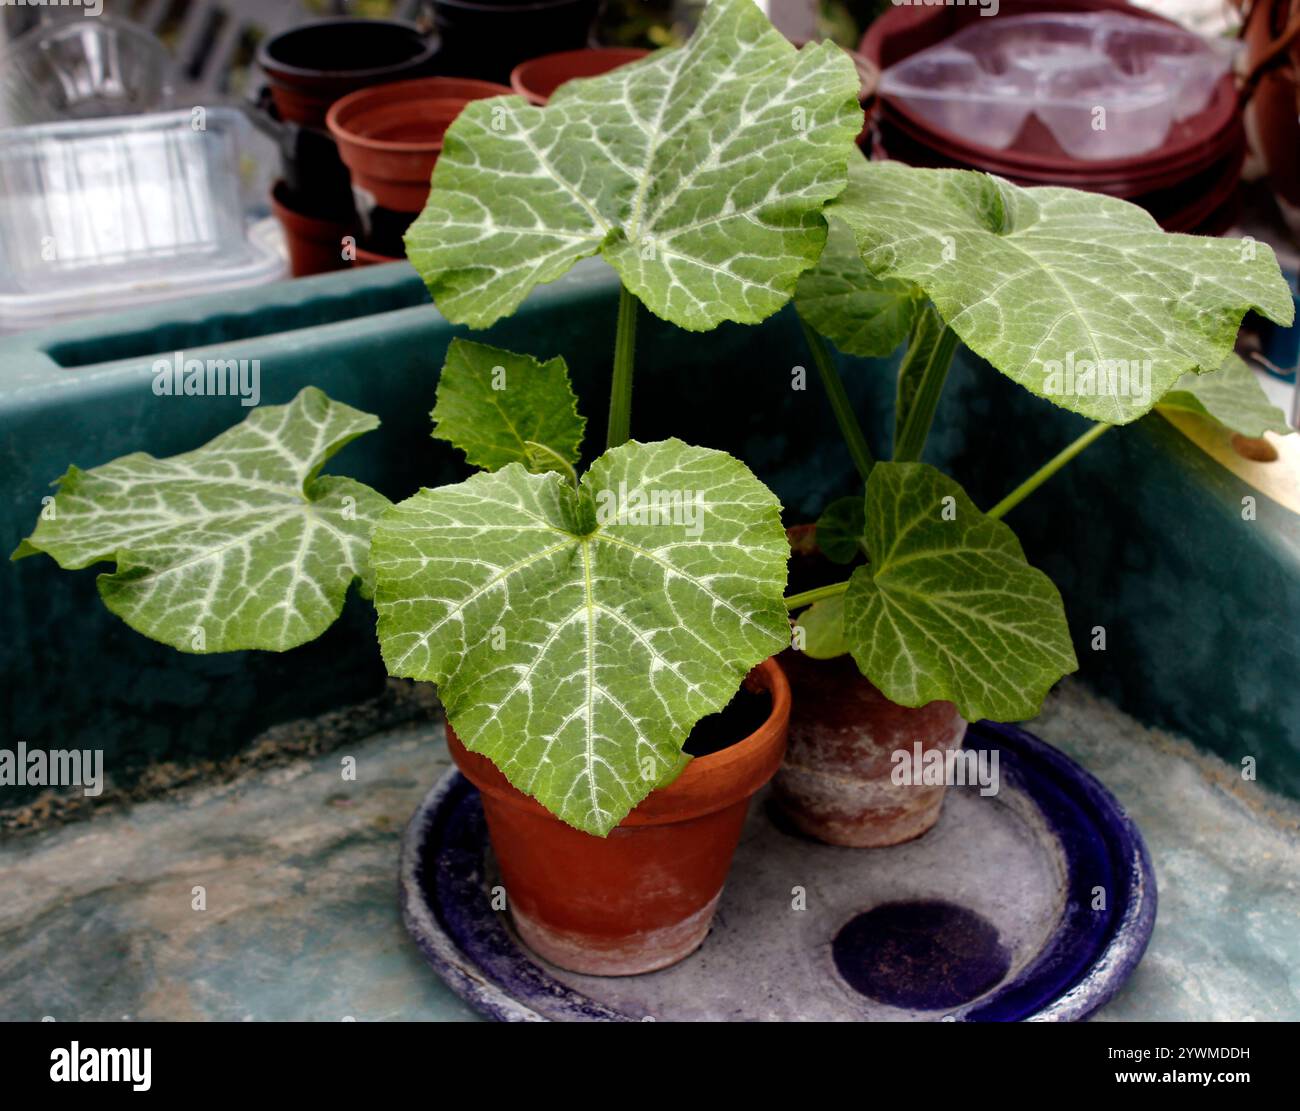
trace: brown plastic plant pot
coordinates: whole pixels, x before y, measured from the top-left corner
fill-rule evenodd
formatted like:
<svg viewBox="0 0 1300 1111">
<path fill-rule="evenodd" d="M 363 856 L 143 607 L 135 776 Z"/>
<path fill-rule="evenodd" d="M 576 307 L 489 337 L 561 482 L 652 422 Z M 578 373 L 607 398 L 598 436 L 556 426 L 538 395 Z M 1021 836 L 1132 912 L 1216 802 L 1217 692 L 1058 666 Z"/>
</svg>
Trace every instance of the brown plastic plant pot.
<svg viewBox="0 0 1300 1111">
<path fill-rule="evenodd" d="M 357 235 L 357 228 L 351 223 L 306 215 L 289 207 L 285 183 L 281 181 L 275 184 L 271 193 L 271 208 L 284 231 L 290 262 L 290 271 L 295 278 L 341 270 L 348 267 L 348 260 L 344 257 L 343 246 L 344 237 Z"/>
<path fill-rule="evenodd" d="M 406 261 L 401 257 L 386 255 L 357 246 L 350 263 L 355 268 Z"/>
<path fill-rule="evenodd" d="M 894 753 L 938 750 L 943 754 L 960 748 L 968 725 L 950 702 L 936 701 L 915 709 L 891 702 L 861 674 L 850 655 L 820 661 L 792 648 L 779 656 L 790 682 L 794 707 L 785 759 L 773 783 L 773 794 L 780 811 L 803 833 L 829 844 L 853 847 L 884 847 L 915 839 L 929 830 L 938 821 L 946 789 L 943 785 L 907 785 L 893 783 Z M 848 573 L 846 568 L 832 566 L 815 546 L 815 526 L 803 525 L 789 530 L 794 555 L 792 574 L 818 562 L 825 566 L 813 572 L 831 581 Z"/>
<path fill-rule="evenodd" d="M 559 86 L 572 79 L 598 76 L 646 57 L 651 52 L 638 48 L 619 48 L 609 47 L 559 52 L 530 59 L 516 66 L 511 73 L 510 82 L 512 89 L 535 106 L 544 106 Z"/>
<path fill-rule="evenodd" d="M 510 93 L 509 89 L 492 83 L 448 78 L 430 78 L 364 89 L 341 99 L 329 109 L 325 122 L 338 145 L 340 156 L 350 172 L 354 193 L 362 210 L 378 206 L 401 213 L 420 212 L 427 198 L 430 180 L 447 129 L 469 101 Z"/>
<path fill-rule="evenodd" d="M 512 785 L 486 757 L 468 752 L 448 726 L 447 741 L 457 766 L 480 790 L 492 845 L 513 923 L 523 941 L 537 954 L 561 968 L 593 975 L 632 975 L 667 967 L 685 958 L 703 942 L 717 906 L 752 796 L 775 774 L 784 753 L 791 704 L 790 687 L 778 663 L 771 658 L 752 670 L 745 682 L 750 689 L 769 691 L 772 705 L 767 721 L 754 733 L 719 751 L 692 760 L 674 782 L 651 793 L 604 839 L 570 827 Z"/>
<path fill-rule="evenodd" d="M 389 20 L 353 19 L 326 19 L 295 26 L 264 41 L 257 50 L 257 62 L 268 78 L 272 99 L 282 121 L 323 129 L 327 112 L 332 102 L 359 89 L 427 74 L 438 40 L 422 34 L 414 24 Z"/>
</svg>

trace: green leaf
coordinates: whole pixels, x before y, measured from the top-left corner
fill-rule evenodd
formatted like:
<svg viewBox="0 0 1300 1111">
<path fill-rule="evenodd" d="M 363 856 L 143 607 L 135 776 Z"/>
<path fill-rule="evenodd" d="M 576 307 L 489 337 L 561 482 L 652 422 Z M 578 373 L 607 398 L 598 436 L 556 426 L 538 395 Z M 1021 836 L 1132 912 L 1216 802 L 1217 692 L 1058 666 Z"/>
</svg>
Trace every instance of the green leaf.
<svg viewBox="0 0 1300 1111">
<path fill-rule="evenodd" d="M 1271 404 L 1251 368 L 1235 353 L 1230 355 L 1218 371 L 1201 375 L 1187 374 L 1159 402 L 1159 408 L 1182 410 L 1211 418 L 1235 432 L 1247 437 L 1259 438 L 1268 430 L 1283 435 L 1292 432 L 1284 412 Z"/>
<path fill-rule="evenodd" d="M 468 748 L 489 757 L 514 785 L 576 828 L 604 836 L 651 790 L 677 772 L 683 743 L 695 721 L 726 706 L 750 668 L 788 645 L 789 623 L 782 597 L 789 548 L 776 499 L 739 461 L 723 453 L 669 440 L 650 444 L 630 442 L 599 457 L 576 490 L 556 474 L 533 475 L 516 463 L 453 486 L 421 491 L 389 512 L 375 531 L 372 558 L 376 567 L 379 640 L 390 674 L 437 682 L 449 719 Z M 638 510 L 637 493 L 678 499 L 657 521 Z"/>
<path fill-rule="evenodd" d="M 316 476 L 324 463 L 352 439 L 379 426 L 378 418 L 336 402 L 309 386 L 287 405 L 264 407 L 197 450 L 163 459 L 137 452 L 86 472 L 72 467 L 61 481 L 50 520 L 43 517 L 14 557 L 43 551 L 66 569 L 79 569 L 104 560 L 117 562 L 116 572 L 99 575 L 98 588 L 107 607 L 139 632 L 185 652 L 214 652 L 246 649 L 285 650 L 315 639 L 338 618 L 350 583 L 369 576 L 367 556 L 372 526 L 390 502 L 372 489 L 345 477 Z"/>
<path fill-rule="evenodd" d="M 844 622 L 844 593 L 820 600 L 809 607 L 797 618 L 797 623 L 804 631 L 803 653 L 813 659 L 830 659 L 846 654 L 851 650 L 845 635 Z"/>
<path fill-rule="evenodd" d="M 816 523 L 816 542 L 822 554 L 835 563 L 848 564 L 863 554 L 862 544 L 865 528 L 865 517 L 863 499 L 860 495 L 837 499 L 828 505 Z"/>
<path fill-rule="evenodd" d="M 726 320 L 755 324 L 788 302 L 799 274 L 816 261 L 826 237 L 822 206 L 845 187 L 847 159 L 862 123 L 857 72 L 846 54 L 828 42 L 797 51 L 769 24 L 752 0 L 713 0 L 688 43 L 601 76 L 566 83 L 543 109 L 529 106 L 518 96 L 471 102 L 447 131 L 426 208 L 405 236 L 409 257 L 447 318 L 481 328 L 514 311 L 534 286 L 560 278 L 577 260 L 599 252 L 616 270 L 627 288 L 654 313 L 689 330 L 707 330 Z"/>
<path fill-rule="evenodd" d="M 1124 424 L 1141 416 L 1185 373 L 1217 370 L 1230 352 L 1243 315 L 1252 308 L 1279 324 L 1291 324 L 1295 306 L 1270 248 L 1262 243 L 1164 233 L 1144 209 L 1114 198 L 1057 187 L 1025 189 L 988 175 L 967 171 L 919 169 L 875 161 L 826 211 L 852 226 L 867 267 L 878 277 L 901 279 L 921 286 L 962 341 L 1010 378 L 1056 404 L 1099 421 Z"/>
<path fill-rule="evenodd" d="M 458 338 L 451 341 L 438 385 L 436 405 L 432 413 L 435 436 L 448 441 L 465 453 L 468 463 L 492 471 L 518 461 L 535 470 L 570 470 L 578 461 L 586 421 L 578 412 L 565 361 L 560 356 L 543 363 L 532 357 Z"/>
<path fill-rule="evenodd" d="M 1051 684 L 1077 667 L 1060 595 L 1048 577 L 1027 563 L 1019 543 L 1008 525 L 982 514 L 956 482 L 921 463 L 880 463 L 873 470 L 866 488 L 867 541 L 873 562 L 854 571 L 845 595 L 845 633 L 861 672 L 891 700 L 913 708 L 937 699 L 952 701 L 966 719 L 1020 720 L 1036 714 Z"/>
<path fill-rule="evenodd" d="M 804 273 L 796 286 L 795 300 L 798 311 L 807 323 L 846 354 L 862 357 L 881 357 L 889 355 L 906 339 L 926 296 L 915 284 L 897 279 L 876 279 L 863 264 L 852 232 L 841 220 L 830 220 L 827 244 L 816 266 Z"/>
</svg>

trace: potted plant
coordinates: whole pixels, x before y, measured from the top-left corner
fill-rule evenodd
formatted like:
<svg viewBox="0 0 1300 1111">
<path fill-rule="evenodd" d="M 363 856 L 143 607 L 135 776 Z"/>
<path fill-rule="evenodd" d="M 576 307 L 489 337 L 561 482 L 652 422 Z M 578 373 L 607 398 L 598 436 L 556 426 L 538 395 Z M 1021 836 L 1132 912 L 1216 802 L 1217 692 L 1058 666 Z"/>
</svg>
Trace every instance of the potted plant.
<svg viewBox="0 0 1300 1111">
<path fill-rule="evenodd" d="M 163 461 L 139 454 L 64 477 L 54 504 L 16 555 L 46 552 L 66 568 L 116 561 L 98 583 L 105 603 L 135 629 L 184 651 L 283 650 L 319 635 L 337 616 L 351 583 L 375 601 L 381 650 L 390 674 L 438 683 L 453 757 L 480 789 L 515 925 L 539 953 L 575 970 L 625 974 L 663 966 L 688 954 L 705 937 L 751 795 L 776 771 L 784 746 L 790 694 L 774 656 L 790 642 L 784 591 L 788 552 L 777 499 L 734 457 L 674 440 L 643 444 L 630 439 L 635 330 L 640 305 L 691 331 L 762 320 L 783 306 L 826 242 L 821 207 L 847 185 L 847 160 L 862 119 L 853 64 L 832 45 L 794 50 L 749 0 L 717 0 L 688 45 L 560 90 L 543 110 L 512 96 L 470 102 L 446 132 L 425 209 L 407 234 L 408 252 L 446 317 L 482 329 L 515 309 L 533 287 L 598 252 L 622 277 L 605 451 L 578 476 L 583 429 L 564 364 L 461 341 L 449 349 L 434 410 L 437 431 L 482 470 L 460 484 L 420 492 L 396 505 L 351 479 L 319 474 L 331 454 L 378 422 L 309 388 L 288 405 L 262 409 L 197 451 Z"/>
<path fill-rule="evenodd" d="M 1167 234 L 1139 207 L 1109 197 L 1056 188 L 1025 189 L 973 172 L 917 169 L 854 158 L 848 187 L 826 210 L 832 233 L 818 265 L 803 276 L 795 300 L 815 363 L 865 490 L 828 506 L 814 529 L 795 533 L 796 569 L 821 554 L 820 581 L 788 600 L 801 613 L 795 651 L 785 654 L 795 696 L 789 751 L 774 788 L 786 815 L 803 831 L 836 845 L 881 846 L 920 836 L 939 818 L 950 752 L 960 747 L 966 719 L 1016 720 L 1035 716 L 1048 688 L 1077 665 L 1059 595 L 1045 575 L 1028 565 L 1004 516 L 1109 428 L 1137 420 L 1157 406 L 1198 411 L 1249 437 L 1290 430 L 1232 348 L 1241 319 L 1252 308 L 1282 325 L 1292 322 L 1292 300 L 1269 247 L 1258 243 Z M 948 368 L 959 341 L 1034 394 L 1093 421 L 1080 436 L 986 512 L 977 508 L 956 482 L 919 461 Z M 891 460 L 875 462 L 823 336 L 851 355 L 882 356 L 908 340 L 898 379 Z"/>
<path fill-rule="evenodd" d="M 319 473 L 328 458 L 377 421 L 310 388 L 288 405 L 260 410 L 198 451 L 162 461 L 135 454 L 89 471 L 71 470 L 18 557 L 44 551 L 66 568 L 116 561 L 99 585 L 106 604 L 136 629 L 185 651 L 282 650 L 315 637 L 336 617 L 352 582 L 376 603 L 380 647 L 390 674 L 438 683 L 453 758 L 480 790 L 510 909 L 520 933 L 541 955 L 579 972 L 628 973 L 661 967 L 688 954 L 705 937 L 749 798 L 780 764 L 791 701 L 776 655 L 792 640 L 788 612 L 839 598 L 843 617 L 825 624 L 883 693 L 901 705 L 950 700 L 964 716 L 1025 717 L 1074 659 L 1057 592 L 1025 559 L 996 510 L 983 515 L 952 480 L 906 457 L 875 465 L 846 406 L 836 408 L 868 475 L 861 527 L 850 514 L 840 534 L 866 552 L 850 580 L 784 596 L 789 550 L 776 499 L 737 458 L 673 440 L 642 444 L 630 438 L 636 322 L 641 306 L 689 331 L 764 320 L 789 301 L 827 244 L 826 207 L 857 241 L 852 277 L 911 284 L 973 349 L 1042 391 L 1013 334 L 982 313 L 999 303 L 996 265 L 1047 257 L 1068 241 L 1105 275 L 1103 315 L 1140 314 L 1111 329 L 1159 358 L 1158 394 L 1222 360 L 1241 314 L 1250 304 L 1281 320 L 1291 304 L 1267 250 L 1233 270 L 1229 244 L 1166 236 L 1105 201 L 1099 215 L 1067 190 L 1023 191 L 982 175 L 939 176 L 852 161 L 862 120 L 854 65 L 832 45 L 793 49 L 747 0 L 715 0 L 688 45 L 561 88 L 543 109 L 512 96 L 471 102 L 447 130 L 425 209 L 407 233 L 408 255 L 449 320 L 485 329 L 580 259 L 599 254 L 621 277 L 605 451 L 579 474 L 585 429 L 562 363 L 460 340 L 449 349 L 437 393 L 434 430 L 481 470 L 458 484 L 423 490 L 395 505 L 353 480 Z M 905 441 L 918 453 L 954 338 L 920 330 L 902 382 Z M 975 582 L 983 609 L 943 628 L 951 643 L 905 636 L 886 618 L 917 600 L 937 608 Z M 1056 288 L 1031 271 L 1019 294 L 1033 304 Z M 1108 335 L 1089 312 L 1078 342 Z M 1137 411 L 1129 401 L 1102 414 L 1116 422 Z"/>
</svg>

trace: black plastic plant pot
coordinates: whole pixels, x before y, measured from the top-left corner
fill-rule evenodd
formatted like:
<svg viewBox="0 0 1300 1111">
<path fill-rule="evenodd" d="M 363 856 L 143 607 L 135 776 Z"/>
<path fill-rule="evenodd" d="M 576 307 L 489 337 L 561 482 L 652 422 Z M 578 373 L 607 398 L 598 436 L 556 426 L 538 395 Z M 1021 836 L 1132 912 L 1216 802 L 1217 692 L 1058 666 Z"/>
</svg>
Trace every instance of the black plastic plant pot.
<svg viewBox="0 0 1300 1111">
<path fill-rule="evenodd" d="M 280 161 L 280 188 L 294 210 L 315 218 L 350 222 L 355 216 L 350 176 L 340 157 L 336 143 L 328 132 L 282 121 L 268 89 L 262 88 L 256 100 L 243 104 L 246 115 L 254 126 L 277 145 Z"/>
<path fill-rule="evenodd" d="M 467 76 L 508 83 L 512 69 L 522 61 L 548 53 L 584 48 L 599 7 L 599 0 L 535 0 L 531 3 L 499 2 L 492 0 L 434 0 L 434 19 L 442 42 L 436 61 L 438 73 Z"/>
<path fill-rule="evenodd" d="M 364 209 L 358 206 L 363 245 L 368 251 L 388 257 L 405 258 L 404 234 L 418 214 L 394 211 L 380 206 Z"/>
<path fill-rule="evenodd" d="M 429 75 L 438 40 L 424 35 L 414 24 L 398 21 L 358 19 L 336 19 L 311 22 L 285 31 L 266 40 L 258 49 L 256 61 L 267 77 L 278 114 L 285 122 L 324 130 L 326 112 L 334 101 L 363 87 Z"/>
</svg>

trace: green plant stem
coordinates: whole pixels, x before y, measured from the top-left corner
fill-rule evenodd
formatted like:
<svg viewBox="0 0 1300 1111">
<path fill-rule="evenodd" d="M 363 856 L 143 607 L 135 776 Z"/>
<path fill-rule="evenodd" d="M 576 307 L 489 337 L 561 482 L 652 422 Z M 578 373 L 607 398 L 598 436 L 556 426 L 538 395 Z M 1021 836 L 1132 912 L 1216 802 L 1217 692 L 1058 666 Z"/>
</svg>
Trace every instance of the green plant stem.
<svg viewBox="0 0 1300 1111">
<path fill-rule="evenodd" d="M 826 340 L 800 316 L 800 322 L 806 342 L 818 371 L 843 438 L 855 465 L 865 484 L 875 461 L 853 409 Z"/>
<path fill-rule="evenodd" d="M 617 447 L 627 442 L 630 437 L 630 425 L 638 302 L 635 296 L 624 286 L 620 285 L 620 290 L 607 437 L 607 449 Z"/>
<path fill-rule="evenodd" d="M 991 509 L 986 512 L 989 517 L 1000 518 L 1016 506 L 1098 438 L 1113 425 L 1099 422 L 1093 426 L 1022 482 Z"/>
<path fill-rule="evenodd" d="M 916 392 L 902 428 L 898 433 L 894 447 L 893 460 L 899 462 L 911 462 L 919 460 L 927 439 L 934 415 L 958 341 L 956 333 L 945 324 L 936 338 L 925 343 L 926 350 L 919 352 L 926 360 Z M 913 355 L 913 348 L 925 338 L 919 328 L 915 333 L 905 361 Z M 905 367 L 899 374 L 906 373 Z"/>
<path fill-rule="evenodd" d="M 832 584 L 789 596 L 784 600 L 788 611 L 793 611 L 821 600 L 843 593 L 849 585 L 848 580 Z"/>
</svg>

